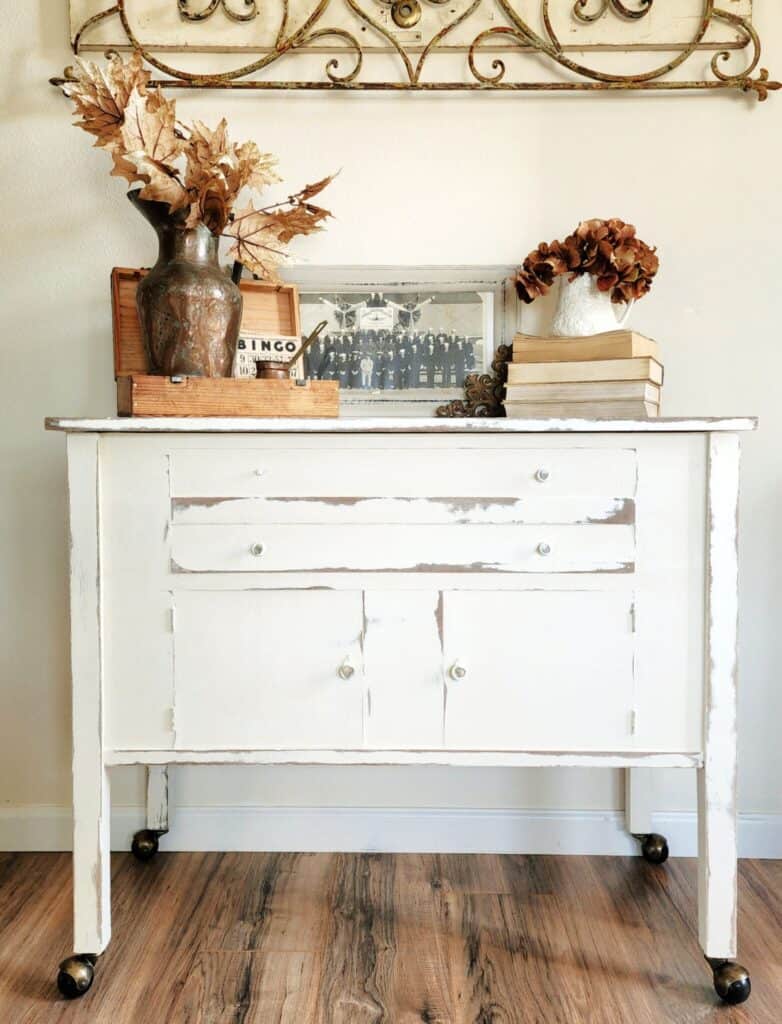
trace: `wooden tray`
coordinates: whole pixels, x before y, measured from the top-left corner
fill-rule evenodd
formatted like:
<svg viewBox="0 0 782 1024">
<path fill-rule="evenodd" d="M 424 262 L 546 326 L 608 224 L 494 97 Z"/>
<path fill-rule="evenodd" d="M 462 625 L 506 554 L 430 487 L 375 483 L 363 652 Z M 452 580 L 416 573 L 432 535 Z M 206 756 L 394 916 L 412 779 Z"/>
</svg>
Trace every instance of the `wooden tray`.
<svg viewBox="0 0 782 1024">
<path fill-rule="evenodd" d="M 339 384 L 333 381 L 253 380 L 190 377 L 172 378 L 150 374 L 135 302 L 138 282 L 147 271 L 115 267 L 111 276 L 115 372 L 118 414 L 129 416 L 174 416 L 335 417 L 339 415 Z M 299 342 L 301 337 L 298 290 L 293 284 L 273 284 L 248 280 L 241 282 L 244 304 L 241 330 L 249 334 L 265 334 L 295 337 Z"/>
<path fill-rule="evenodd" d="M 337 381 L 314 381 L 189 377 L 170 377 L 155 375 L 125 375 L 117 380 L 118 414 L 122 416 L 185 416 L 296 417 L 335 417 L 339 415 L 339 386 Z"/>
</svg>

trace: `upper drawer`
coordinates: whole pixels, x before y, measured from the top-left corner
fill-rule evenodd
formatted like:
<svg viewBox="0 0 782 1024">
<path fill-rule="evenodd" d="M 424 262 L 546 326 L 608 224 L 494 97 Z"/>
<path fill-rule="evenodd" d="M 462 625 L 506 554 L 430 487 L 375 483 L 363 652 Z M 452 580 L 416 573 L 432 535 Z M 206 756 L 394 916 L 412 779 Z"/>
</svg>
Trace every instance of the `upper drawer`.
<svg viewBox="0 0 782 1024">
<path fill-rule="evenodd" d="M 507 572 L 511 573 L 634 572 L 635 549 L 634 527 L 630 525 L 559 525 L 543 526 L 471 525 L 467 526 L 397 525 L 174 525 L 171 529 L 171 559 L 173 572 Z"/>
<path fill-rule="evenodd" d="M 574 449 L 475 449 L 447 450 L 426 448 L 369 450 L 360 448 L 332 450 L 296 449 L 217 450 L 213 449 L 174 451 L 170 454 L 171 497 L 287 497 L 310 496 L 335 497 L 490 497 L 534 494 L 625 497 L 635 496 L 637 471 L 636 451 L 629 449 Z"/>
</svg>

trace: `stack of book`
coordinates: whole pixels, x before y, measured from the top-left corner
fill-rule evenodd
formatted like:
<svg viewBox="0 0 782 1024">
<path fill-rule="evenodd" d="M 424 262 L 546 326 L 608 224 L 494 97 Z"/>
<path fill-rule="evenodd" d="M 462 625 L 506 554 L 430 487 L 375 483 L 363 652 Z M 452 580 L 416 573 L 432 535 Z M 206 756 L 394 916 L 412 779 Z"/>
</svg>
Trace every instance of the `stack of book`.
<svg viewBox="0 0 782 1024">
<path fill-rule="evenodd" d="M 663 371 L 656 342 L 632 331 L 618 330 L 585 338 L 547 338 L 516 334 L 513 345 L 513 361 L 509 364 L 505 404 L 506 415 L 510 417 L 552 417 L 641 418 L 659 416 Z"/>
</svg>

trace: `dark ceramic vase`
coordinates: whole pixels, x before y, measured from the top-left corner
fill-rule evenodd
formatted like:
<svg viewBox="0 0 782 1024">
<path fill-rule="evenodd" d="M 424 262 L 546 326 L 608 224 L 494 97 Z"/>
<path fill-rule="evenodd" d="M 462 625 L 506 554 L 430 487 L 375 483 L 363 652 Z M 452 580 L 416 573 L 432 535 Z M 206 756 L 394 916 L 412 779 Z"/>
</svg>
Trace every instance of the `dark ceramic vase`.
<svg viewBox="0 0 782 1024">
<path fill-rule="evenodd" d="M 191 229 L 184 226 L 187 210 L 170 214 L 167 204 L 138 198 L 140 189 L 128 192 L 128 198 L 156 230 L 160 244 L 157 263 L 138 285 L 136 301 L 151 374 L 226 377 L 231 375 L 242 315 L 242 296 L 239 288 L 221 268 L 218 261 L 218 239 L 203 224 Z"/>
</svg>

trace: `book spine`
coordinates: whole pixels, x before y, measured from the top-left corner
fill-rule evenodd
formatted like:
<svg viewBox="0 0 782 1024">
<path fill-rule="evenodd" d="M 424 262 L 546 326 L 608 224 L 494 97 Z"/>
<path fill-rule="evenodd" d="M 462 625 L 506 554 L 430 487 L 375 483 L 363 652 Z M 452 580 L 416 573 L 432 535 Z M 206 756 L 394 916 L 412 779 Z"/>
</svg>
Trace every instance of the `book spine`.
<svg viewBox="0 0 782 1024">
<path fill-rule="evenodd" d="M 620 382 L 598 382 L 547 384 L 509 384 L 506 389 L 506 398 L 512 400 L 539 402 L 605 401 L 627 401 L 638 400 L 659 403 L 660 397 L 660 390 L 658 386 L 647 382 Z"/>
<path fill-rule="evenodd" d="M 508 381 L 511 385 L 631 381 L 646 381 L 661 386 L 664 378 L 663 366 L 654 359 L 647 357 L 639 358 L 585 361 L 522 363 L 512 363 L 508 365 Z"/>
<path fill-rule="evenodd" d="M 659 416 L 659 404 L 641 401 L 568 402 L 520 402 L 511 400 L 504 403 L 506 415 L 513 418 L 537 417 L 554 418 L 645 418 Z"/>
</svg>

